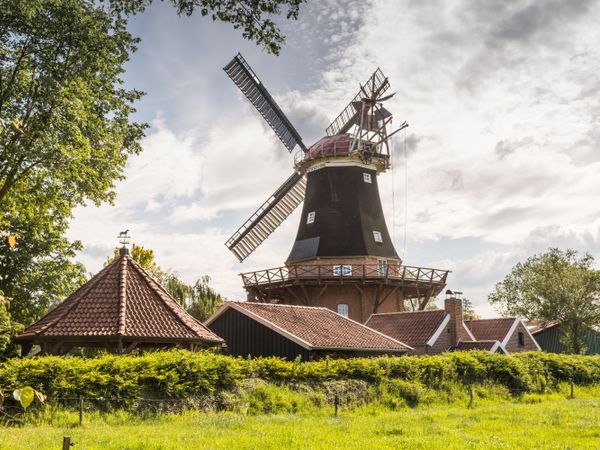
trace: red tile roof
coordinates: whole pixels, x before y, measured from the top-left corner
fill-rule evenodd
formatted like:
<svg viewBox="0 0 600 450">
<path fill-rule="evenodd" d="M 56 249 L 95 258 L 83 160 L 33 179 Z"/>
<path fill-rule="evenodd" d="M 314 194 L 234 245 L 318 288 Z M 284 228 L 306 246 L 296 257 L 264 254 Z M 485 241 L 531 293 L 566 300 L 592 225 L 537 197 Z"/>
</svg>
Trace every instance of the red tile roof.
<svg viewBox="0 0 600 450">
<path fill-rule="evenodd" d="M 444 320 L 447 314 L 445 310 L 434 310 L 432 311 L 398 312 L 373 314 L 368 320 L 365 325 L 393 338 L 412 346 L 420 346 L 425 345 L 438 329 Z"/>
<path fill-rule="evenodd" d="M 211 344 L 220 344 L 224 341 L 190 315 L 136 262 L 128 254 L 120 257 L 109 264 L 84 285 L 39 321 L 29 326 L 17 339 L 24 341 L 36 341 L 45 338 L 65 338 L 69 339 L 86 338 L 139 338 L 145 341 L 168 342 L 190 342 Z"/>
<path fill-rule="evenodd" d="M 403 343 L 382 334 L 326 308 L 247 302 L 228 302 L 222 309 L 206 322 L 209 323 L 218 317 L 226 308 L 231 307 L 256 319 L 257 317 L 278 329 L 299 339 L 313 349 L 360 350 L 391 352 L 405 352 L 412 349 Z"/>
<path fill-rule="evenodd" d="M 465 323 L 477 340 L 496 340 L 503 342 L 515 321 L 515 318 L 494 318 L 492 319 L 482 319 L 465 321 Z"/>
<path fill-rule="evenodd" d="M 482 340 L 478 341 L 459 341 L 458 343 L 452 350 L 464 351 L 473 350 L 481 350 L 490 351 L 496 344 L 500 345 L 500 342 L 496 340 Z"/>
</svg>

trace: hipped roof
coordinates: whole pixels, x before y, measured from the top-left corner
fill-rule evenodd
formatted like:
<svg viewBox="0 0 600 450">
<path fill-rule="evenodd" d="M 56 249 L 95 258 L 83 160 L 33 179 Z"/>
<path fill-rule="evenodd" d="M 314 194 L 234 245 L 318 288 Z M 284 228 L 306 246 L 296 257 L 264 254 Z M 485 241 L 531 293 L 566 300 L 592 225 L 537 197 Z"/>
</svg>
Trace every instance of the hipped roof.
<svg viewBox="0 0 600 450">
<path fill-rule="evenodd" d="M 212 345 L 222 344 L 224 341 L 191 316 L 136 262 L 128 255 L 121 255 L 103 269 L 79 289 L 56 307 L 39 321 L 29 326 L 17 339 L 21 341 L 65 340 L 74 341 L 109 340 L 123 339 L 162 343 L 175 342 L 191 342 Z"/>
<path fill-rule="evenodd" d="M 448 314 L 443 310 L 430 310 L 427 311 L 380 313 L 372 314 L 365 325 L 382 333 L 407 344 L 414 347 L 427 345 L 444 323 Z"/>
</svg>

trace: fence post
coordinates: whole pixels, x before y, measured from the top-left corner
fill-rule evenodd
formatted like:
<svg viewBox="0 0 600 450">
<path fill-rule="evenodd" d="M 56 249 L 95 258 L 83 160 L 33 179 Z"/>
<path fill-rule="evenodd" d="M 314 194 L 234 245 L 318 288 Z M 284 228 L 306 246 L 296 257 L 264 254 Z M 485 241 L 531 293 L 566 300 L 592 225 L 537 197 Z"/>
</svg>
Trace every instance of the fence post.
<svg viewBox="0 0 600 450">
<path fill-rule="evenodd" d="M 83 418 L 83 409 L 84 401 L 83 396 L 80 395 L 79 398 L 79 426 L 82 426 Z"/>
<path fill-rule="evenodd" d="M 570 382 L 570 398 L 573 399 L 574 397 L 574 384 L 572 380 Z"/>
<path fill-rule="evenodd" d="M 337 393 L 334 398 L 334 407 L 335 409 L 334 414 L 336 418 L 338 416 L 339 398 Z"/>
<path fill-rule="evenodd" d="M 63 439 L 62 450 L 70 450 L 70 447 L 74 445 L 74 443 L 71 443 L 70 437 L 68 436 L 64 436 Z"/>
<path fill-rule="evenodd" d="M 473 389 L 471 384 L 469 384 L 468 387 L 469 397 L 469 401 L 468 408 L 471 408 L 473 404 Z"/>
</svg>

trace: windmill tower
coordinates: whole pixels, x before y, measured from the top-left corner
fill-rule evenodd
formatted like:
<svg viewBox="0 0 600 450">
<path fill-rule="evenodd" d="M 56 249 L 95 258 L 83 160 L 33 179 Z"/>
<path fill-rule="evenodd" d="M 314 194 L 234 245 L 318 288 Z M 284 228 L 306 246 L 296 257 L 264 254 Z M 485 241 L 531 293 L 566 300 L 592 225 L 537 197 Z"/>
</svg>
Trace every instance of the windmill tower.
<svg viewBox="0 0 600 450">
<path fill-rule="evenodd" d="M 384 96 L 391 84 L 378 68 L 346 107 L 326 129 L 326 136 L 308 148 L 298 133 L 242 56 L 238 53 L 224 70 L 268 123 L 290 153 L 297 147 L 292 174 L 225 243 L 241 262 L 251 253 L 304 201 L 299 227 L 294 244 L 284 266 L 241 275 L 250 301 L 264 301 L 313 306 L 325 306 L 362 323 L 374 312 L 403 311 L 407 299 L 422 310 L 430 299 L 444 288 L 448 271 L 404 266 L 395 249 L 386 226 L 377 183 L 377 176 L 390 168 L 389 138 L 407 126 L 406 121 L 389 133 L 393 116 L 382 104 L 395 94 Z"/>
</svg>

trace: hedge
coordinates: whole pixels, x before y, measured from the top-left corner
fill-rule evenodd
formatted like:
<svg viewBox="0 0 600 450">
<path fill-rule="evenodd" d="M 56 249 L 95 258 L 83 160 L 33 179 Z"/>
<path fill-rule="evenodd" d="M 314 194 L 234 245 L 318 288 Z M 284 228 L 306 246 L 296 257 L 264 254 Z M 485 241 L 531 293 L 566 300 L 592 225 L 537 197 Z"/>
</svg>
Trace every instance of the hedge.
<svg viewBox="0 0 600 450">
<path fill-rule="evenodd" d="M 281 384 L 302 382 L 315 383 L 339 380 L 362 380 L 372 384 L 395 380 L 418 383 L 430 388 L 442 388 L 453 383 L 471 384 L 491 382 L 505 387 L 514 393 L 543 391 L 548 385 L 569 381 L 579 384 L 600 383 L 600 356 L 561 355 L 535 352 L 507 356 L 478 352 L 459 352 L 430 356 L 389 357 L 324 360 L 309 362 L 293 362 L 275 358 L 244 359 L 208 352 L 192 352 L 177 350 L 121 356 L 108 354 L 94 358 L 45 356 L 28 359 L 13 359 L 0 364 L 0 392 L 11 392 L 16 388 L 29 385 L 55 399 L 83 396 L 87 398 L 116 398 L 124 400 L 142 398 L 178 399 L 234 390 L 243 380 L 256 379 Z"/>
</svg>

